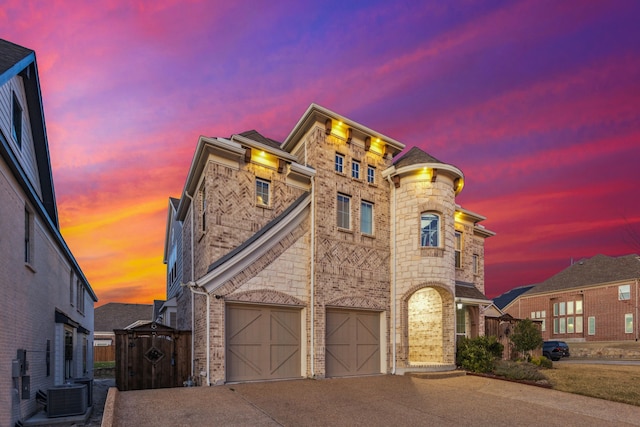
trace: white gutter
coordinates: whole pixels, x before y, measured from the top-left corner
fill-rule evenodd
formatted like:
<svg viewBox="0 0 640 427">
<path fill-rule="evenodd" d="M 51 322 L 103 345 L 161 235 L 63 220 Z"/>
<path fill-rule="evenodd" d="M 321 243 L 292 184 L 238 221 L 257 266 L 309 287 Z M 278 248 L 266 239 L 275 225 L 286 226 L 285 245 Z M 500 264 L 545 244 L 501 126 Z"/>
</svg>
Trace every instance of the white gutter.
<svg viewBox="0 0 640 427">
<path fill-rule="evenodd" d="M 392 232 L 392 245 L 391 250 L 392 262 L 391 266 L 392 272 L 391 282 L 392 294 L 392 302 L 391 306 L 392 326 L 392 374 L 395 375 L 396 371 L 396 356 L 397 348 L 396 329 L 397 325 L 396 320 L 396 224 L 397 222 L 395 217 L 396 213 L 396 190 L 390 174 L 386 178 L 390 185 L 393 196 L 393 205 L 391 219 L 393 223 Z"/>
<path fill-rule="evenodd" d="M 315 183 L 314 176 L 310 176 L 311 184 L 311 223 L 310 230 L 311 234 L 310 239 L 311 252 L 310 263 L 310 323 L 310 339 L 311 345 L 310 352 L 311 374 L 311 378 L 315 378 L 315 365 L 314 360 L 315 352 L 314 350 L 315 346 L 314 335 L 315 328 L 314 317 L 315 307 L 314 303 L 315 283 Z"/>
</svg>

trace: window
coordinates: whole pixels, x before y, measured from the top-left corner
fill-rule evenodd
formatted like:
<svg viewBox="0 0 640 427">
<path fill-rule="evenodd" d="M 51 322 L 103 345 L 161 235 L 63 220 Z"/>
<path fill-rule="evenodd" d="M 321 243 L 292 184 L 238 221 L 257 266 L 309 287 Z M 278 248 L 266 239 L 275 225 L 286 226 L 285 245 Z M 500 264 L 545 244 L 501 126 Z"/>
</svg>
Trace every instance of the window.
<svg viewBox="0 0 640 427">
<path fill-rule="evenodd" d="M 339 173 L 344 173 L 344 156 L 340 154 L 336 153 L 335 158 L 335 171 Z"/>
<path fill-rule="evenodd" d="M 84 313 L 84 288 L 80 280 L 79 279 L 76 283 L 76 290 L 77 288 L 76 297 L 77 301 L 76 306 L 77 311 L 81 313 Z"/>
<path fill-rule="evenodd" d="M 553 332 L 554 334 L 558 334 L 559 332 L 559 320 L 558 318 L 554 318 L 553 321 Z"/>
<path fill-rule="evenodd" d="M 595 335 L 596 331 L 596 321 L 595 317 L 591 316 L 589 317 L 588 318 L 588 335 Z"/>
<path fill-rule="evenodd" d="M 479 257 L 477 254 L 473 254 L 473 273 L 475 274 L 479 274 Z"/>
<path fill-rule="evenodd" d="M 256 204 L 263 206 L 269 206 L 270 201 L 269 192 L 270 182 L 268 181 L 256 178 Z"/>
<path fill-rule="evenodd" d="M 356 161 L 352 161 L 352 169 L 351 174 L 352 178 L 356 179 L 360 179 L 360 162 Z"/>
<path fill-rule="evenodd" d="M 625 333 L 633 333 L 633 314 L 632 314 L 628 313 L 630 314 L 625 314 Z"/>
<path fill-rule="evenodd" d="M 581 316 L 576 316 L 575 321 L 575 332 L 578 334 L 582 334 L 583 332 L 583 317 Z"/>
<path fill-rule="evenodd" d="M 12 134 L 18 146 L 21 147 L 22 129 L 22 113 L 23 111 L 14 91 L 13 95 L 12 126 Z"/>
<path fill-rule="evenodd" d="M 462 266 L 462 262 L 461 258 L 462 254 L 462 233 L 457 231 L 455 233 L 455 267 L 457 268 L 461 268 Z"/>
<path fill-rule="evenodd" d="M 65 328 L 64 335 L 64 373 L 65 379 L 74 378 L 73 371 L 73 331 L 69 328 Z"/>
<path fill-rule="evenodd" d="M 576 300 L 578 301 L 575 301 L 575 313 L 578 314 L 583 314 L 582 303 L 584 303 L 580 300 Z"/>
<path fill-rule="evenodd" d="M 559 314 L 560 316 L 564 316 L 566 313 L 566 303 L 564 302 L 560 302 L 559 305 Z"/>
<path fill-rule="evenodd" d="M 360 222 L 360 231 L 364 234 L 373 235 L 373 204 L 365 201 L 361 201 Z"/>
<path fill-rule="evenodd" d="M 33 216 L 29 210 L 25 209 L 25 213 L 24 236 L 24 262 L 28 264 L 33 264 Z"/>
<path fill-rule="evenodd" d="M 575 328 L 574 317 L 572 316 L 568 317 L 567 318 L 567 333 L 574 333 Z"/>
<path fill-rule="evenodd" d="M 457 309 L 456 310 L 456 334 L 461 335 L 465 336 L 466 334 L 466 309 L 463 304 L 459 304 Z"/>
<path fill-rule="evenodd" d="M 421 247 L 439 247 L 439 228 L 440 218 L 438 215 L 431 213 L 423 213 L 421 216 L 421 232 Z"/>
<path fill-rule="evenodd" d="M 620 285 L 618 289 L 618 294 L 619 300 L 629 300 L 630 298 L 630 285 Z"/>
<path fill-rule="evenodd" d="M 74 276 L 72 271 L 70 274 L 69 293 L 70 291 L 70 303 L 73 307 L 74 303 Z"/>
<path fill-rule="evenodd" d="M 200 191 L 201 201 L 201 219 L 202 225 L 201 223 L 201 228 L 203 232 L 206 231 L 206 210 L 207 206 L 206 199 L 206 188 L 204 184 L 203 184 Z"/>
<path fill-rule="evenodd" d="M 367 182 L 370 184 L 374 184 L 375 182 L 375 168 L 371 166 L 368 166 L 367 169 Z"/>
<path fill-rule="evenodd" d="M 544 332 L 546 331 L 546 320 L 544 319 L 542 319 L 541 327 L 541 331 Z"/>
<path fill-rule="evenodd" d="M 553 306 L 553 314 L 554 316 L 558 316 L 558 303 L 554 303 Z"/>
<path fill-rule="evenodd" d="M 574 312 L 574 302 L 572 301 L 568 301 L 567 304 L 567 315 L 572 315 Z"/>
<path fill-rule="evenodd" d="M 559 333 L 562 334 L 566 333 L 566 319 L 564 318 L 559 318 Z"/>
<path fill-rule="evenodd" d="M 535 319 L 536 317 L 536 312 L 531 312 L 530 320 L 531 319 Z"/>
<path fill-rule="evenodd" d="M 337 227 L 345 229 L 350 229 L 350 197 L 342 194 L 338 194 L 337 199 Z"/>
</svg>

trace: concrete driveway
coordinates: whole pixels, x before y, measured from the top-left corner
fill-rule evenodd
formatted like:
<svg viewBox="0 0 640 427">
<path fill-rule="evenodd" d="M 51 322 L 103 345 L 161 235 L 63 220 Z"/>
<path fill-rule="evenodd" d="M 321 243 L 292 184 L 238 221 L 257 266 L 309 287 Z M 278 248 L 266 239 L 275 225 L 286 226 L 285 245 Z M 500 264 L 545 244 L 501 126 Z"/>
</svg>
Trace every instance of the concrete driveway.
<svg viewBox="0 0 640 427">
<path fill-rule="evenodd" d="M 105 410 L 104 427 L 112 416 L 113 426 L 206 426 L 225 425 L 278 426 L 390 426 L 395 425 L 454 426 L 607 426 L 640 425 L 640 407 L 606 401 L 543 388 L 481 377 L 463 376 L 438 379 L 424 379 L 405 376 L 383 376 L 319 380 L 302 380 L 239 384 L 220 386 L 119 392 L 110 397 L 113 407 Z"/>
</svg>

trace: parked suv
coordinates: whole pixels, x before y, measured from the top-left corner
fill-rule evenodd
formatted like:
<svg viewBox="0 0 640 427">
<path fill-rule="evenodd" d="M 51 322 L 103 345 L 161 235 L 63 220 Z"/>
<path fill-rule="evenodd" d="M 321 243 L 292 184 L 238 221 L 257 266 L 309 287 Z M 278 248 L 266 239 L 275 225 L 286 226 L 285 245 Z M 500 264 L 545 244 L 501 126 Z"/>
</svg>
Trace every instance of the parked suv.
<svg viewBox="0 0 640 427">
<path fill-rule="evenodd" d="M 544 341 L 543 346 L 543 355 L 549 359 L 555 361 L 559 360 L 563 357 L 570 357 L 569 346 L 563 341 Z"/>
</svg>

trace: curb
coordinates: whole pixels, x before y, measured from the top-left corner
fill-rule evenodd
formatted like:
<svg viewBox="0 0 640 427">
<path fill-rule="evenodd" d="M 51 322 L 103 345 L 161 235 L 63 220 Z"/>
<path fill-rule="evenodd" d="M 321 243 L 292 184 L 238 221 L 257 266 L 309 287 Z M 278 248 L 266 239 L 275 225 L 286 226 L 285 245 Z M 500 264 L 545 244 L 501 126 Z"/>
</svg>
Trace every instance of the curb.
<svg viewBox="0 0 640 427">
<path fill-rule="evenodd" d="M 114 418 L 116 400 L 119 392 L 116 387 L 110 387 L 106 399 L 102 418 L 101 427 L 112 427 L 115 417 Z"/>
</svg>

